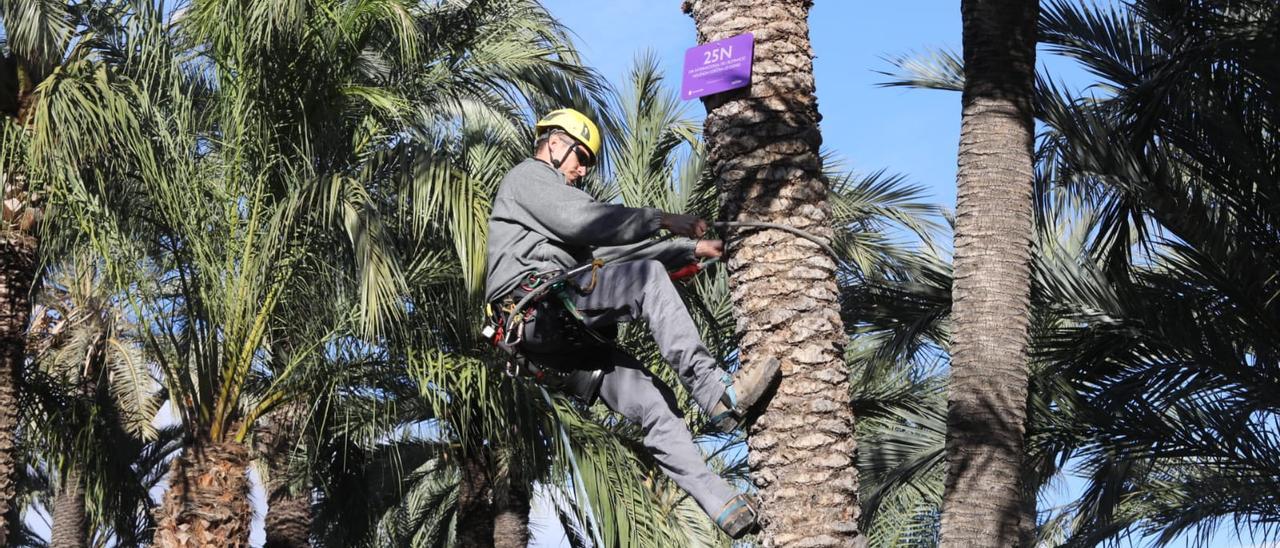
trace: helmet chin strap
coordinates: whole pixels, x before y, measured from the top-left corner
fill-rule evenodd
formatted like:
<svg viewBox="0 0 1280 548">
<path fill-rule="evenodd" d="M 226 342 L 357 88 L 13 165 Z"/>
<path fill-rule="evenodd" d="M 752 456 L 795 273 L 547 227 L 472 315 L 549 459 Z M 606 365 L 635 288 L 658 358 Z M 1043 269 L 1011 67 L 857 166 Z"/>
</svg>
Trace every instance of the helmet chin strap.
<svg viewBox="0 0 1280 548">
<path fill-rule="evenodd" d="M 569 146 L 566 150 L 564 154 L 558 159 L 551 157 L 551 164 L 554 168 L 559 169 L 566 159 L 567 161 L 569 154 L 574 154 L 574 146 Z"/>
</svg>

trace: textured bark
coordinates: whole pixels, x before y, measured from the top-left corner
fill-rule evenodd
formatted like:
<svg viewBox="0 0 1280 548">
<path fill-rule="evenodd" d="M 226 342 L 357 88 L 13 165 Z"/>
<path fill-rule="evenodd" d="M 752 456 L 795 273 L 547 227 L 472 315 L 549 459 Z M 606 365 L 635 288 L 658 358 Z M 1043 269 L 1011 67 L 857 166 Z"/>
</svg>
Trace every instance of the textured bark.
<svg viewBox="0 0 1280 548">
<path fill-rule="evenodd" d="M 521 481 L 511 480 L 505 490 L 498 494 L 496 513 L 494 520 L 494 548 L 525 548 L 529 542 L 529 531 L 530 493 L 527 487 Z"/>
<path fill-rule="evenodd" d="M 458 500 L 457 539 L 458 546 L 473 547 L 493 547 L 495 516 L 493 478 L 488 463 L 481 458 L 464 455 L 461 461 L 461 482 Z"/>
<path fill-rule="evenodd" d="M 1033 130 L 1032 99 L 1037 0 L 962 0 L 965 78 L 958 166 L 954 270 L 952 363 L 948 409 L 947 456 L 948 468 L 942 518 L 942 542 L 948 546 L 1019 546 L 1024 502 L 1022 480 L 1028 363 L 1026 358 L 1032 230 Z"/>
<path fill-rule="evenodd" d="M 31 311 L 30 297 L 36 265 L 37 241 L 31 234 L 11 226 L 0 229 L 0 515 L 5 515 L 12 507 L 16 492 L 16 430 L 18 418 L 16 385 L 25 357 L 26 333 Z M 0 546 L 7 545 L 7 524 L 0 519 Z"/>
<path fill-rule="evenodd" d="M 293 402 L 278 408 L 266 417 L 257 441 L 267 468 L 265 486 L 268 496 L 268 506 L 264 522 L 265 536 L 265 548 L 309 548 L 312 523 L 310 481 L 295 481 L 289 461 L 290 454 L 299 441 L 304 424 L 307 408 L 303 402 Z"/>
<path fill-rule="evenodd" d="M 249 502 L 249 483 L 247 475 L 248 453 L 246 446 L 233 442 L 202 442 L 188 445 L 171 466 L 170 484 L 158 513 L 155 546 L 167 548 L 214 548 L 247 547 L 253 510 Z"/>
<path fill-rule="evenodd" d="M 847 372 L 842 356 L 845 338 L 840 317 L 834 261 L 813 243 L 780 231 L 751 231 L 728 251 L 727 263 L 744 365 L 775 356 L 782 362 L 783 381 L 750 433 L 750 467 L 764 507 L 762 540 L 765 545 L 820 547 L 864 544 L 858 529 L 857 471 L 853 464 L 855 445 Z M 810 2 L 801 0 L 693 0 L 683 4 L 696 23 L 700 44 L 751 31 L 755 37 L 752 86 L 704 98 L 708 163 L 724 197 L 722 215 L 725 220 L 784 223 L 830 240 L 828 185 L 822 177 L 819 123 L 807 19 Z"/>
<path fill-rule="evenodd" d="M 1034 547 L 1038 545 L 1037 524 L 1037 490 L 1035 486 L 1035 469 L 1024 465 L 1023 485 L 1023 496 L 1021 502 L 1021 511 L 1019 529 L 1020 546 L 1028 548 Z"/>
<path fill-rule="evenodd" d="M 310 497 L 285 494 L 283 495 L 273 495 L 270 500 L 264 526 L 266 533 L 264 548 L 310 548 L 310 535 L 312 518 Z"/>
<path fill-rule="evenodd" d="M 56 496 L 53 507 L 51 548 L 82 548 L 86 546 L 86 511 L 84 495 L 84 485 L 79 469 L 73 467 L 66 472 L 61 492 Z"/>
<path fill-rule="evenodd" d="M 35 111 L 37 96 L 35 92 L 38 82 L 32 80 L 28 71 L 23 67 L 23 63 L 17 62 L 14 67 L 14 76 L 17 81 L 17 88 L 12 100 L 12 110 L 5 113 L 13 115 L 15 123 L 20 126 L 26 126 L 30 123 Z"/>
</svg>

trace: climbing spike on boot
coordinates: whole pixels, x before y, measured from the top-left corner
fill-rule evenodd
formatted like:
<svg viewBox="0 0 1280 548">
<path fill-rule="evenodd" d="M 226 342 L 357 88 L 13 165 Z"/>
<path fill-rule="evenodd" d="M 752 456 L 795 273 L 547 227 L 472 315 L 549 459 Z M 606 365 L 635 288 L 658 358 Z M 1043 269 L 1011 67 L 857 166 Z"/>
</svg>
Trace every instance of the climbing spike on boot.
<svg viewBox="0 0 1280 548">
<path fill-rule="evenodd" d="M 732 383 L 726 387 L 726 395 L 716 405 L 712 412 L 711 427 L 725 433 L 730 433 L 744 425 L 750 417 L 758 414 L 758 407 L 763 396 L 780 374 L 780 361 L 771 357 L 761 363 L 740 368 L 733 376 Z"/>
</svg>

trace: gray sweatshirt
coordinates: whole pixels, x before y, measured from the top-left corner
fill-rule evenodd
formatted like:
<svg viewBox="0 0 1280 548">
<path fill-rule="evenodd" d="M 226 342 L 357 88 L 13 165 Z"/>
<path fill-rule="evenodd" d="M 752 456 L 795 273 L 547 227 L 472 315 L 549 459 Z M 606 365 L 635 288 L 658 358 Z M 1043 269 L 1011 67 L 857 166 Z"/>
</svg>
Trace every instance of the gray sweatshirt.
<svg viewBox="0 0 1280 548">
<path fill-rule="evenodd" d="M 527 274 L 568 269 L 597 257 L 615 257 L 638 245 L 658 231 L 663 211 L 653 208 L 634 208 L 597 201 L 588 194 L 567 184 L 564 175 L 546 163 L 533 159 L 526 159 L 511 170 L 500 183 L 489 221 L 487 255 L 486 300 L 493 302 L 505 297 Z M 649 247 L 626 260 L 654 259 L 674 268 L 694 261 L 694 240 L 679 238 Z"/>
</svg>

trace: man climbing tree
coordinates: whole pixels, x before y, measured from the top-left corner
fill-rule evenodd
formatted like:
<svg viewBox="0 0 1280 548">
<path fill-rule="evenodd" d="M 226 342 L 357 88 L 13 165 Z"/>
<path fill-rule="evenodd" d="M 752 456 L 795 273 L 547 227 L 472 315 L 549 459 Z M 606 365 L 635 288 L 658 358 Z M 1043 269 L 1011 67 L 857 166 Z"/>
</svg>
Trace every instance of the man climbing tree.
<svg viewBox="0 0 1280 548">
<path fill-rule="evenodd" d="M 599 156 L 603 140 L 594 122 L 571 108 L 551 112 L 537 124 L 534 157 L 517 165 L 504 177 L 494 201 L 488 235 L 486 298 L 496 310 L 503 333 L 494 336 L 515 353 L 517 364 L 526 360 L 571 394 L 587 402 L 600 398 L 608 407 L 644 427 L 644 442 L 665 472 L 730 536 L 737 539 L 754 529 L 758 512 L 755 503 L 709 469 L 678 412 L 670 389 L 611 341 L 617 322 L 645 318 L 663 356 L 717 428 L 730 432 L 750 420 L 752 408 L 778 374 L 779 362 L 761 359 L 732 376 L 722 369 L 701 342 L 694 323 L 672 283 L 665 267 L 678 267 L 697 259 L 720 257 L 724 246 L 720 240 L 675 239 L 654 244 L 649 238 L 661 229 L 692 238 L 702 238 L 708 225 L 694 216 L 671 214 L 652 208 L 634 208 L 600 202 L 576 187 Z M 586 262 L 595 266 L 557 288 L 552 279 Z M 611 257 L 626 260 L 605 264 L 598 259 Z"/>
<path fill-rule="evenodd" d="M 843 546 L 859 543 L 857 477 L 852 461 L 855 446 L 842 346 L 845 341 L 835 278 L 836 264 L 816 244 L 773 229 L 749 232 L 729 255 L 730 280 L 742 351 L 747 360 L 781 358 L 783 382 L 758 421 L 749 441 L 752 474 L 762 496 L 764 545 Z M 723 216 L 732 221 L 781 223 L 830 240 L 829 210 L 819 148 L 821 141 L 807 20 L 810 0 L 686 0 L 681 7 L 695 19 L 700 44 L 750 32 L 755 39 L 751 87 L 704 97 L 707 161 L 724 195 Z"/>
</svg>

